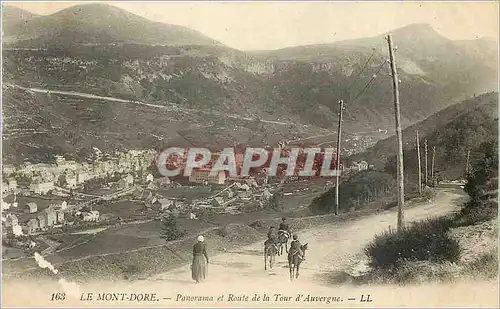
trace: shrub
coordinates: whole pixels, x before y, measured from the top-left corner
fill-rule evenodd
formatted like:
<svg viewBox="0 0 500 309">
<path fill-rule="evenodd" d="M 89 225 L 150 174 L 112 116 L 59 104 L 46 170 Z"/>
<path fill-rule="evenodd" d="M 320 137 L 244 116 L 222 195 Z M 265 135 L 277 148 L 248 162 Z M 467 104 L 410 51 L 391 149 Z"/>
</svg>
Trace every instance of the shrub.
<svg viewBox="0 0 500 309">
<path fill-rule="evenodd" d="M 200 220 L 212 220 L 215 215 L 216 215 L 216 211 L 214 209 L 210 208 L 205 208 L 199 210 L 197 215 Z"/>
<path fill-rule="evenodd" d="M 163 227 L 161 236 L 160 237 L 164 238 L 168 241 L 170 241 L 178 239 L 186 235 L 186 233 L 184 230 L 180 230 L 177 225 L 177 218 L 172 214 L 171 214 L 167 217 L 162 218 Z"/>
<path fill-rule="evenodd" d="M 419 261 L 417 262 L 408 262 L 401 264 L 397 269 L 391 269 L 391 272 L 386 272 L 382 270 L 372 272 L 364 279 L 369 283 L 395 283 L 403 285 L 410 283 L 414 283 L 419 284 L 433 282 L 445 282 L 460 278 L 462 268 L 454 263 L 446 262 L 438 263 L 434 263 L 426 261 Z"/>
<path fill-rule="evenodd" d="M 494 219 L 498 214 L 498 208 L 497 203 L 491 202 L 483 203 L 479 204 L 473 201 L 471 201 L 465 205 L 457 215 L 455 219 L 458 226 L 462 226 L 473 225 Z"/>
<path fill-rule="evenodd" d="M 279 192 L 273 194 L 268 203 L 267 208 L 268 208 L 274 211 L 278 211 L 278 212 L 283 210 L 283 207 L 280 202 L 281 198 L 281 193 Z"/>
<path fill-rule="evenodd" d="M 339 206 L 341 211 L 348 211 L 353 207 L 360 210 L 364 204 L 378 200 L 382 198 L 393 196 L 393 189 L 395 186 L 395 181 L 391 175 L 384 172 L 370 170 L 357 173 L 347 180 L 339 185 Z M 313 200 L 309 207 L 312 212 L 316 214 L 325 214 L 330 212 L 335 202 L 335 186 Z"/>
<path fill-rule="evenodd" d="M 436 195 L 436 193 L 433 189 L 429 188 L 424 188 L 422 192 L 422 197 L 426 198 L 425 199 L 429 200 L 433 199 Z"/>
<path fill-rule="evenodd" d="M 423 220 L 405 228 L 400 232 L 389 230 L 375 236 L 375 238 L 365 249 L 365 253 L 371 260 L 370 265 L 375 268 L 388 269 L 396 267 L 406 262 L 417 261 L 424 261 L 439 262 L 444 261 L 457 262 L 460 256 L 460 248 L 457 241 L 448 237 L 447 231 L 452 227 L 453 223 L 452 218 L 442 217 Z"/>
<path fill-rule="evenodd" d="M 485 277 L 489 279 L 497 278 L 498 274 L 498 252 L 496 247 L 489 252 L 484 253 L 476 260 L 472 262 L 467 265 L 465 270 L 465 274 L 474 277 Z"/>
</svg>

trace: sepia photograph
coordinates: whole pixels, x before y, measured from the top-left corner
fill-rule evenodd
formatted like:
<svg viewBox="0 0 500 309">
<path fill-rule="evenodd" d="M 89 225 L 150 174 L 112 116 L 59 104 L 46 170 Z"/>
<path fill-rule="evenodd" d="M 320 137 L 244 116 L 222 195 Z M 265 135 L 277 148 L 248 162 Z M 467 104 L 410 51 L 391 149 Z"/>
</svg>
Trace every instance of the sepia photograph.
<svg viewBox="0 0 500 309">
<path fill-rule="evenodd" d="M 183 308 L 236 308 L 499 307 L 498 194 L 499 2 L 493 1 L 47 1 L 1 1 L 1 128 L 2 308 Z"/>
</svg>

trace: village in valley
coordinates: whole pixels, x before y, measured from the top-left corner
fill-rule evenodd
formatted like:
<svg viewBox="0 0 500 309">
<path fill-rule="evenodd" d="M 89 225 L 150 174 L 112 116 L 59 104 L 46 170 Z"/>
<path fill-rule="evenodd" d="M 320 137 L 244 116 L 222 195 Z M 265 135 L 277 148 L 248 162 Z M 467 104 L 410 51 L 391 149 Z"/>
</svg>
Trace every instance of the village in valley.
<svg viewBox="0 0 500 309">
<path fill-rule="evenodd" d="M 54 164 L 42 163 L 32 164 L 28 161 L 18 167 L 10 164 L 3 165 L 2 176 L 2 191 L 3 259 L 21 258 L 36 250 L 45 255 L 53 253 L 60 244 L 53 235 L 96 233 L 100 229 L 123 224 L 131 224 L 163 219 L 169 216 L 185 218 L 189 220 L 198 220 L 206 211 L 229 216 L 261 210 L 267 207 L 274 194 L 292 195 L 296 192 L 309 189 L 307 183 L 314 180 L 295 177 L 269 177 L 265 168 L 252 176 L 231 178 L 227 172 L 220 172 L 215 176 L 210 175 L 210 168 L 195 168 L 189 177 L 177 176 L 171 178 L 159 175 L 154 164 L 155 150 L 134 150 L 113 155 L 103 155 L 98 149 L 94 149 L 95 157 L 87 162 L 83 163 L 67 160 L 62 156 L 56 156 Z M 345 174 L 368 169 L 369 165 L 363 161 L 353 163 L 348 169 L 341 166 Z M 283 192 L 282 183 L 301 183 L 305 183 L 304 188 L 289 192 Z M 332 179 L 322 179 L 324 187 L 333 185 Z M 243 155 L 237 156 L 237 165 L 241 167 Z M 213 164 L 218 156 L 214 154 L 209 162 Z"/>
<path fill-rule="evenodd" d="M 131 304 L 166 307 L 262 304 L 329 307 L 335 303 L 366 303 L 414 307 L 475 306 L 498 308 L 498 36 L 496 24 L 498 4 L 355 3 L 271 3 L 247 6 L 212 3 L 200 6 L 175 3 L 64 3 L 39 6 L 27 1 L 2 4 L 2 138 L 1 157 L 2 307 L 72 307 Z M 451 289 L 458 292 L 452 297 L 441 297 Z"/>
</svg>

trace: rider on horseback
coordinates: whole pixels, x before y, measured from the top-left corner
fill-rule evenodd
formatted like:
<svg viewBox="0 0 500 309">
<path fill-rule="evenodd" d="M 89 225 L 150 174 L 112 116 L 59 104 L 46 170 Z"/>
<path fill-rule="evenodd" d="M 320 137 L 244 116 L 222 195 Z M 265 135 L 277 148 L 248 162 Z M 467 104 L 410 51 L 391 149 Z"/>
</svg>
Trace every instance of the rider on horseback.
<svg viewBox="0 0 500 309">
<path fill-rule="evenodd" d="M 287 234 L 286 235 L 288 239 L 290 235 L 290 228 L 288 224 L 286 222 L 286 217 L 285 219 L 283 216 L 282 221 L 279 226 L 278 235 L 279 236 L 283 234 Z"/>
<path fill-rule="evenodd" d="M 277 243 L 277 236 L 276 232 L 275 227 L 271 226 L 268 232 L 267 236 L 268 238 L 265 243 L 266 245 L 268 244 L 272 244 L 276 245 Z"/>
<path fill-rule="evenodd" d="M 303 250 L 301 249 L 301 245 L 296 234 L 293 235 L 293 240 L 291 243 L 288 258 L 290 259 L 294 255 L 298 253 L 299 255 L 303 257 L 303 260 L 305 260 L 305 258 Z"/>
</svg>

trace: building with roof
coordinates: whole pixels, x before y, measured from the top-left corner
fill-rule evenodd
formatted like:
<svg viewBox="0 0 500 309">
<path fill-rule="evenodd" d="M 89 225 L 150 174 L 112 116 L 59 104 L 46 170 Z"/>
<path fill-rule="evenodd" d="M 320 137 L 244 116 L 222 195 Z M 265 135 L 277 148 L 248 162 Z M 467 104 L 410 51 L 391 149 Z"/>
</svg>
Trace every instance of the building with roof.
<svg viewBox="0 0 500 309">
<path fill-rule="evenodd" d="M 30 235 L 28 234 L 33 234 L 37 232 L 40 229 L 38 221 L 36 218 L 31 218 L 33 219 L 28 220 L 22 227 L 24 233 Z"/>
<path fill-rule="evenodd" d="M 8 176 L 15 172 L 15 168 L 14 165 L 10 164 L 6 164 L 2 166 L 2 173 L 7 176 Z"/>
<path fill-rule="evenodd" d="M 43 214 L 45 218 L 46 226 L 49 227 L 53 226 L 53 225 L 57 224 L 57 215 L 55 209 L 49 207 L 43 210 Z"/>
<path fill-rule="evenodd" d="M 51 181 L 37 181 L 35 182 L 30 184 L 30 191 L 36 194 L 41 194 L 39 195 L 46 194 L 52 190 L 54 189 L 54 183 Z"/>
<path fill-rule="evenodd" d="M 79 184 L 83 184 L 86 180 L 90 179 L 90 177 L 88 173 L 81 171 L 79 171 L 76 175 L 76 183 Z"/>
<path fill-rule="evenodd" d="M 99 212 L 94 210 L 89 212 L 83 213 L 83 221 L 89 222 L 90 221 L 94 222 L 99 221 Z"/>
<path fill-rule="evenodd" d="M 17 216 L 13 214 L 8 214 L 6 217 L 5 223 L 5 227 L 11 227 L 19 224 L 19 221 Z"/>
<path fill-rule="evenodd" d="M 57 219 L 57 223 L 60 224 L 66 223 L 65 222 L 65 212 L 63 210 L 59 209 L 60 210 L 56 210 Z"/>
<path fill-rule="evenodd" d="M 203 183 L 220 184 L 224 184 L 227 178 L 226 175 L 225 171 L 220 171 L 215 175 L 211 175 L 211 169 L 193 169 L 190 176 L 189 177 L 189 182 L 196 183 Z"/>
<path fill-rule="evenodd" d="M 8 187 L 9 191 L 16 191 L 17 189 L 17 182 L 15 178 L 9 178 L 8 181 Z"/>
<path fill-rule="evenodd" d="M 131 175 L 129 174 L 124 178 L 129 186 L 133 185 L 134 183 L 134 177 Z"/>
<path fill-rule="evenodd" d="M 44 215 L 38 215 L 36 218 L 37 222 L 38 220 L 39 229 L 42 230 L 46 229 L 47 225 L 46 227 L 46 220 Z"/>
<path fill-rule="evenodd" d="M 167 198 L 164 198 L 154 201 L 152 204 L 153 207 L 158 209 L 159 211 L 172 210 L 176 209 L 176 207 L 175 202 Z"/>
<path fill-rule="evenodd" d="M 71 189 L 73 189 L 77 187 L 77 177 L 73 175 L 71 175 L 66 177 L 66 188 Z"/>
<path fill-rule="evenodd" d="M 23 212 L 26 213 L 31 213 L 29 214 L 36 213 L 38 211 L 38 207 L 36 203 L 32 202 L 28 202 L 23 208 Z"/>
<path fill-rule="evenodd" d="M 68 203 L 65 201 L 56 201 L 50 204 L 49 205 L 50 208 L 58 209 L 62 210 L 66 210 L 68 207 Z"/>
<path fill-rule="evenodd" d="M 126 179 L 124 178 L 118 181 L 117 185 L 119 189 L 124 190 L 129 188 L 129 185 Z"/>
</svg>

